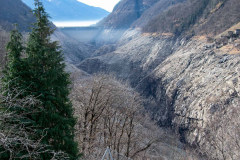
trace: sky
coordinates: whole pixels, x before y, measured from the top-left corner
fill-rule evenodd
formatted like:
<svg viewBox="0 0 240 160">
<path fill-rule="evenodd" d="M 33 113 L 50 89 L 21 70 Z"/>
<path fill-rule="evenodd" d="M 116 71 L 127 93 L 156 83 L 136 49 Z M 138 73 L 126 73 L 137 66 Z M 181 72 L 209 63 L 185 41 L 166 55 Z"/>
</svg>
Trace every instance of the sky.
<svg viewBox="0 0 240 160">
<path fill-rule="evenodd" d="M 112 12 L 112 11 L 114 7 L 120 0 L 77 0 L 88 5 L 102 8 L 110 12 Z"/>
</svg>

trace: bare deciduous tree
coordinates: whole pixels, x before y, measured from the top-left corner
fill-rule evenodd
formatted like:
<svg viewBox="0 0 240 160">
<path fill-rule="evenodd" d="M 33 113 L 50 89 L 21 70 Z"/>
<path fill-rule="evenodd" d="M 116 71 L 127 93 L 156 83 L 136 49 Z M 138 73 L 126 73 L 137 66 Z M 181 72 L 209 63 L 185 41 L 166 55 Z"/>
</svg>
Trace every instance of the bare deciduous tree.
<svg viewBox="0 0 240 160">
<path fill-rule="evenodd" d="M 9 38 L 9 36 L 5 31 L 1 29 L 1 26 L 0 28 L 0 70 L 1 72 L 1 67 L 3 67 L 5 63 L 6 57 L 5 58 L 6 53 L 6 49 L 5 48 Z"/>
<path fill-rule="evenodd" d="M 240 116 L 239 106 L 235 107 L 230 107 L 226 109 L 224 108 L 219 111 L 216 112 L 209 123 L 206 127 L 205 131 L 205 135 L 204 137 L 206 142 L 209 142 L 206 144 L 208 149 L 203 152 L 214 159 L 225 160 L 236 160 L 240 159 L 240 139 Z"/>
<path fill-rule="evenodd" d="M 111 76 L 103 75 L 96 75 L 92 77 L 84 79 L 75 83 L 73 89 L 72 96 L 71 94 L 72 101 L 76 111 L 76 117 L 78 118 L 77 129 L 77 139 L 81 148 L 81 152 L 86 156 L 92 156 L 92 158 L 99 158 L 100 155 L 92 155 L 97 153 L 102 154 L 108 146 L 115 153 L 114 155 L 115 159 L 120 159 L 121 155 L 134 159 L 145 156 L 142 155 L 152 144 L 158 140 L 156 132 L 151 132 L 157 128 L 150 120 L 147 115 L 143 113 L 142 106 L 141 97 L 129 87 L 127 85 L 123 85 Z"/>
<path fill-rule="evenodd" d="M 41 159 L 41 153 L 48 153 L 52 155 L 52 160 L 60 160 L 69 159 L 67 155 L 61 151 L 57 152 L 53 150 L 49 149 L 50 147 L 41 143 L 41 141 L 44 135 L 35 140 L 30 138 L 35 135 L 36 129 L 29 124 L 28 116 L 33 113 L 43 109 L 39 102 L 34 97 L 30 96 L 23 98 L 18 97 L 24 92 L 16 90 L 14 91 L 18 94 L 12 94 L 8 92 L 0 94 L 0 155 L 8 155 L 10 160 L 19 159 L 32 159 L 36 160 Z M 12 112 L 12 108 L 18 108 L 22 110 L 22 112 L 16 113 Z M 32 110 L 32 105 L 38 105 L 39 107 L 38 109 Z"/>
</svg>

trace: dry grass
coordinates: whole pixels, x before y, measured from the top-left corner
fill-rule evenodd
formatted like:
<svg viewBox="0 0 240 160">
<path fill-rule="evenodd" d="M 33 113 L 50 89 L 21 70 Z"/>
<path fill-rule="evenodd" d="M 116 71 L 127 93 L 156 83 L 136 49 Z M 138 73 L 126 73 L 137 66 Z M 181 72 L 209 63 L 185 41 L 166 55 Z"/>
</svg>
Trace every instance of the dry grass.
<svg viewBox="0 0 240 160">
<path fill-rule="evenodd" d="M 169 32 L 160 33 L 156 32 L 150 33 L 146 32 L 141 34 L 143 35 L 141 36 L 154 37 L 159 37 L 166 38 L 170 38 L 174 36 L 174 34 Z"/>
<path fill-rule="evenodd" d="M 211 10 L 210 13 L 213 13 L 217 11 L 223 4 L 223 2 L 219 2 L 214 9 Z"/>
<path fill-rule="evenodd" d="M 203 41 L 201 42 L 207 42 L 207 36 L 203 35 L 199 36 L 195 36 L 194 35 L 193 40 Z"/>
<path fill-rule="evenodd" d="M 240 54 L 240 50 L 233 45 L 235 44 L 230 44 L 226 45 L 220 48 L 219 50 L 225 53 L 230 54 Z"/>
<path fill-rule="evenodd" d="M 175 35 L 173 33 L 167 32 L 168 33 L 163 33 L 160 35 L 168 37 L 173 37 Z"/>
<path fill-rule="evenodd" d="M 221 36 L 228 35 L 228 31 L 235 31 L 236 29 L 240 29 L 240 22 L 238 23 L 235 25 L 234 25 L 230 28 L 220 34 L 215 37 L 216 38 L 220 38 Z"/>
</svg>

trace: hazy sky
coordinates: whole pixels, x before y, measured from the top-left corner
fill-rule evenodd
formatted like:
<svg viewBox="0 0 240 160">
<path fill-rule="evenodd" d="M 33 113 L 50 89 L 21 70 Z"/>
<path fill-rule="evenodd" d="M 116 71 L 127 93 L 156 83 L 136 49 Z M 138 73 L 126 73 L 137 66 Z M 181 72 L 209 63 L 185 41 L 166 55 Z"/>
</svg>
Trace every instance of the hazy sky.
<svg viewBox="0 0 240 160">
<path fill-rule="evenodd" d="M 120 0 L 77 0 L 79 1 L 86 4 L 91 6 L 100 7 L 110 12 L 111 12 L 114 7 Z"/>
</svg>

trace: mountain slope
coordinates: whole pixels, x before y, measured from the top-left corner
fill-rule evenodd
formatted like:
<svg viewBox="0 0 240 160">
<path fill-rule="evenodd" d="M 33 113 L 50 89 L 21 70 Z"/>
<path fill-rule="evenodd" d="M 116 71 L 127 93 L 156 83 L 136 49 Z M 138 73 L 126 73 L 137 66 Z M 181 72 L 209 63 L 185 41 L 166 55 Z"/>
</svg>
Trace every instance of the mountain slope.
<svg viewBox="0 0 240 160">
<path fill-rule="evenodd" d="M 4 0 L 0 0 L 0 59 L 1 57 L 0 63 L 0 67 L 4 62 L 5 58 L 4 58 L 6 53 L 5 46 L 9 38 L 9 33 L 13 28 L 14 30 L 14 24 L 18 24 L 18 28 L 22 33 L 25 37 L 27 37 L 30 30 L 31 24 L 35 22 L 35 18 L 31 12 L 31 9 L 25 4 L 20 0 L 9 0 L 11 1 Z M 65 58 L 67 62 L 75 63 L 83 59 L 91 56 L 92 55 L 88 53 L 93 53 L 94 51 L 93 52 L 94 47 L 93 46 L 84 44 L 77 41 L 63 34 L 60 30 L 56 29 L 53 35 L 52 36 L 52 40 L 59 41 L 62 47 Z M 55 27 L 54 25 L 51 26 Z"/>
<path fill-rule="evenodd" d="M 115 7 L 112 13 L 111 13 L 105 18 L 97 24 L 98 26 L 103 28 L 102 33 L 101 31 L 95 40 L 97 44 L 110 44 L 114 43 L 118 40 L 120 39 L 124 32 L 130 28 L 142 28 L 152 19 L 168 9 L 172 6 L 179 3 L 186 1 L 187 0 L 121 0 Z"/>
<path fill-rule="evenodd" d="M 120 29 L 121 28 L 125 29 L 127 28 L 136 20 L 141 16 L 143 12 L 157 2 L 159 0 L 121 0 L 115 7 L 112 13 L 98 24 L 101 26 L 103 26 L 106 28 L 116 28 Z"/>
<path fill-rule="evenodd" d="M 215 35 L 220 33 L 231 27 L 232 25 L 237 24 L 240 20 L 239 10 L 240 4 L 238 0 L 201 0 L 203 1 L 195 0 L 189 0 L 183 3 L 176 5 L 165 12 L 160 14 L 156 17 L 149 21 L 143 28 L 143 32 L 148 32 L 169 33 L 180 34 L 184 32 L 191 32 L 194 34 L 206 34 Z"/>
<path fill-rule="evenodd" d="M 240 109 L 240 36 L 236 34 L 228 35 L 228 31 L 234 31 L 239 28 L 240 20 L 239 14 L 240 0 L 192 0 L 180 1 L 161 10 L 161 6 L 156 6 L 164 0 L 160 0 L 145 10 L 139 18 L 132 19 L 127 28 L 117 42 L 115 50 L 105 54 L 87 59 L 79 63 L 78 67 L 91 74 L 99 72 L 113 73 L 121 79 L 126 80 L 148 100 L 144 107 L 152 113 L 152 118 L 156 120 L 160 126 L 170 127 L 174 129 L 179 136 L 181 141 L 188 144 L 202 155 L 206 155 L 209 157 L 204 159 L 217 159 L 221 160 L 230 159 L 240 159 L 239 149 L 240 123 L 239 119 Z M 119 21 L 112 19 L 104 23 L 108 28 L 114 28 L 125 26 L 125 21 Z M 126 17 L 127 10 L 112 13 L 107 17 Z M 122 1 L 130 6 L 134 2 L 130 1 Z M 153 16 L 152 11 L 156 11 Z"/>
<path fill-rule="evenodd" d="M 168 9 L 169 7 L 179 3 L 181 3 L 187 0 L 158 0 L 158 2 L 157 2 L 144 12 L 139 19 L 136 20 L 132 25 L 132 27 L 142 27 L 146 25 L 149 21 L 150 20 L 156 17 L 161 13 Z"/>
<path fill-rule="evenodd" d="M 22 0 L 0 0 L 0 8 L 1 6 L 0 13 L 0 25 L 1 25 L 3 29 L 8 30 L 8 31 L 13 29 L 14 27 L 13 23 L 14 24 L 18 24 L 18 28 L 22 31 L 29 31 L 30 24 L 34 22 L 34 17 L 30 10 L 30 8 L 25 5 L 25 4 L 20 1 Z"/>
<path fill-rule="evenodd" d="M 194 34 L 206 34 L 215 35 L 220 33 L 224 31 L 240 21 L 239 9 L 240 5 L 238 0 L 201 0 L 203 1 L 195 0 L 149 0 L 151 1 L 139 0 L 134 1 L 132 0 L 122 0 L 114 9 L 112 13 L 98 24 L 107 28 L 113 28 L 117 29 L 122 28 L 127 29 L 131 26 L 133 28 L 141 28 L 143 32 L 152 33 L 169 33 L 179 35 L 187 31 L 189 35 Z"/>
<path fill-rule="evenodd" d="M 3 67 L 4 67 L 6 59 L 6 45 L 9 39 L 9 32 L 13 29 L 15 28 L 14 24 L 17 24 L 17 28 L 22 32 L 26 32 L 30 31 L 30 24 L 34 23 L 35 19 L 29 7 L 28 7 L 23 3 L 19 0 L 13 0 L 9 1 L 5 0 L 0 0 L 0 72 Z"/>
<path fill-rule="evenodd" d="M 43 3 L 46 10 L 49 14 L 51 18 L 52 21 L 71 21 L 90 20 L 98 20 L 103 18 L 109 14 L 106 10 L 96 7 L 89 6 L 76 0 L 50 0 L 52 1 L 46 0 L 42 0 Z M 32 8 L 34 8 L 33 1 L 34 0 L 21 0 L 25 3 Z"/>
</svg>

